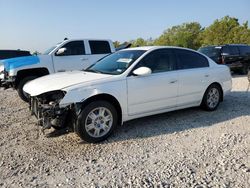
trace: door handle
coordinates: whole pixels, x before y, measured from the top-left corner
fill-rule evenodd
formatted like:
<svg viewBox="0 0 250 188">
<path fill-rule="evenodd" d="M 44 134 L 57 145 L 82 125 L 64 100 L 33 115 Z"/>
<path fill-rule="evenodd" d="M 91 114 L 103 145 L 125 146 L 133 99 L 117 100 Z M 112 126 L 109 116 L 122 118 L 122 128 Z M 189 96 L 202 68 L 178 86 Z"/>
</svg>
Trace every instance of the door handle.
<svg viewBox="0 0 250 188">
<path fill-rule="evenodd" d="M 176 83 L 178 80 L 174 80 L 172 81 L 168 82 L 171 84 L 172 84 Z"/>
<path fill-rule="evenodd" d="M 79 58 L 83 61 L 87 61 L 89 59 L 87 58 Z"/>
<path fill-rule="evenodd" d="M 205 77 L 209 77 L 208 73 L 206 76 L 205 74 Z"/>
</svg>

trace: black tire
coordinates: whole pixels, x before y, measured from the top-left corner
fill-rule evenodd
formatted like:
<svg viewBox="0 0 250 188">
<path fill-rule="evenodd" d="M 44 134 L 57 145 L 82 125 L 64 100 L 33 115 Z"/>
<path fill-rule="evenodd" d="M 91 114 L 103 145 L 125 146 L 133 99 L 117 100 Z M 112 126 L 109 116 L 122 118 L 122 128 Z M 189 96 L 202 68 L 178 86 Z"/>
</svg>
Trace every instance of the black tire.
<svg viewBox="0 0 250 188">
<path fill-rule="evenodd" d="M 24 85 L 30 81 L 35 79 L 38 77 L 34 76 L 30 76 L 23 78 L 19 83 L 17 87 L 17 91 L 19 96 L 23 101 L 28 102 L 29 100 L 27 95 L 23 90 Z"/>
<path fill-rule="evenodd" d="M 202 103 L 201 106 L 202 108 L 208 111 L 213 111 L 217 109 L 220 103 L 222 95 L 222 92 L 220 86 L 217 84 L 213 84 L 209 86 L 206 91 L 203 97 Z M 215 101 L 213 106 L 212 104 L 211 106 L 211 102 L 209 101 L 209 97 L 211 90 L 219 92 L 218 93 L 218 102 L 217 100 L 217 96 Z"/>
<path fill-rule="evenodd" d="M 99 100 L 101 101 L 96 101 L 92 102 L 85 107 L 84 108 L 78 117 L 77 120 L 75 127 L 76 134 L 77 133 L 80 137 L 81 139 L 87 142 L 94 143 L 100 142 L 104 140 L 109 137 L 114 130 L 117 126 L 118 120 L 118 115 L 116 110 L 114 106 L 110 103 L 106 101 L 103 101 Z M 98 137 L 94 137 L 89 134 L 86 129 L 85 124 L 87 120 L 87 118 L 90 112 L 97 108 L 105 108 L 109 110 L 109 112 L 111 112 L 113 118 L 112 125 L 111 125 L 109 130 L 105 135 Z"/>
</svg>

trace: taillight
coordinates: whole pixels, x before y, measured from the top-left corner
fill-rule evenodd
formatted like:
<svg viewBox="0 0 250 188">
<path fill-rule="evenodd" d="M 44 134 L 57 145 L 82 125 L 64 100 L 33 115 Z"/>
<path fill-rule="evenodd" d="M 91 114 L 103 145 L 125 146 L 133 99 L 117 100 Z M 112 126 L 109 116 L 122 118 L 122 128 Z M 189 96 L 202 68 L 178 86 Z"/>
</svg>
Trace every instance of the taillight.
<svg viewBox="0 0 250 188">
<path fill-rule="evenodd" d="M 225 64 L 224 58 L 223 55 L 220 59 L 219 64 Z"/>
</svg>

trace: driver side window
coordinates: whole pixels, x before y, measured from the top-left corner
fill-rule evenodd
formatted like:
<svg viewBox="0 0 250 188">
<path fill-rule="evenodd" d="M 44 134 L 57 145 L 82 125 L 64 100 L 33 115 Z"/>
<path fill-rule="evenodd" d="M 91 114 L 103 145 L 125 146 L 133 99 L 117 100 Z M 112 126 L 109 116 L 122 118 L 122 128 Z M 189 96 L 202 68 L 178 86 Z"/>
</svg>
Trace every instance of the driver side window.
<svg viewBox="0 0 250 188">
<path fill-rule="evenodd" d="M 157 73 L 171 71 L 176 70 L 176 61 L 175 56 L 171 49 L 164 49 L 162 50 L 158 50 L 154 51 L 149 54 L 139 62 L 136 66 L 136 68 L 143 67 L 147 67 L 151 69 L 152 71 L 152 73 Z"/>
<path fill-rule="evenodd" d="M 64 56 L 79 55 L 85 55 L 85 51 L 84 42 L 82 41 L 71 41 L 73 42 L 69 42 L 60 48 L 66 48 L 66 51 L 60 56 Z"/>
</svg>

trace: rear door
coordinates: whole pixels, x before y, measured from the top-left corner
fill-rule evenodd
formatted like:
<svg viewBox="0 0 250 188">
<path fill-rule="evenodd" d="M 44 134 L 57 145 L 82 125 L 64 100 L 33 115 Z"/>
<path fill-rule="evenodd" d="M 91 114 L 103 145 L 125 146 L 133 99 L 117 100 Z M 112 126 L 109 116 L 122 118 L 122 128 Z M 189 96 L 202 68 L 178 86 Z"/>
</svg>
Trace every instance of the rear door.
<svg viewBox="0 0 250 188">
<path fill-rule="evenodd" d="M 250 64 L 250 46 L 239 46 L 240 54 L 240 55 L 242 58 L 242 60 L 243 58 L 245 62 L 246 60 L 246 63 Z"/>
<path fill-rule="evenodd" d="M 208 86 L 210 74 L 209 73 L 209 64 L 208 59 L 203 56 L 195 52 L 189 50 L 181 49 L 176 49 L 174 50 L 178 60 L 179 84 L 179 95 L 177 101 L 177 106 L 189 106 L 196 105 L 200 102 L 207 87 Z"/>
<path fill-rule="evenodd" d="M 86 57 L 84 41 L 82 40 L 78 40 L 76 41 L 70 41 L 62 46 L 61 48 L 66 48 L 66 50 L 63 54 L 57 55 L 55 54 L 53 57 L 54 67 L 56 72 L 61 72 L 73 70 L 81 70 L 84 68 L 85 62 L 87 57 Z"/>
<path fill-rule="evenodd" d="M 239 64 L 242 58 L 242 56 L 240 56 L 239 50 L 237 46 L 223 46 L 222 49 L 222 54 L 225 65 L 226 64 L 230 66 L 234 66 L 234 67 L 238 65 L 240 66 L 240 64 Z"/>
</svg>

